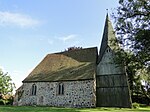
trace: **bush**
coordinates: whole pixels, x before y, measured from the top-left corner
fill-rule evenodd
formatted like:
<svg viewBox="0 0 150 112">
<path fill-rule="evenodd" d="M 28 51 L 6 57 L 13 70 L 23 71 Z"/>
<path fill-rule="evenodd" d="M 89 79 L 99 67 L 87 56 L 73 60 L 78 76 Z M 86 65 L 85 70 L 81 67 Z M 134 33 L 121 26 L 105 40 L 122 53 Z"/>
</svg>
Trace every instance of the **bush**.
<svg viewBox="0 0 150 112">
<path fill-rule="evenodd" d="M 4 103 L 3 99 L 0 99 L 0 105 L 4 105 Z"/>
<path fill-rule="evenodd" d="M 136 103 L 132 103 L 132 107 L 135 108 L 139 108 L 140 106 L 140 104 L 135 102 Z"/>
<path fill-rule="evenodd" d="M 13 103 L 13 96 L 9 95 L 6 95 L 0 99 L 0 105 L 12 105 Z"/>
</svg>

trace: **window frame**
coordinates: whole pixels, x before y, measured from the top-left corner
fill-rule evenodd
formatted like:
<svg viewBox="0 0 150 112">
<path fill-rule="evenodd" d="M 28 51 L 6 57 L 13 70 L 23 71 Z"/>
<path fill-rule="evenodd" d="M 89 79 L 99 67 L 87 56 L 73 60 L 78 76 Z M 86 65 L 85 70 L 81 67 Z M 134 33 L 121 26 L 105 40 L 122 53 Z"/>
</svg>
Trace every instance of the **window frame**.
<svg viewBox="0 0 150 112">
<path fill-rule="evenodd" d="M 36 96 L 37 92 L 37 88 L 36 84 L 33 84 L 31 88 L 31 94 L 32 96 Z"/>
<path fill-rule="evenodd" d="M 58 83 L 57 91 L 57 95 L 64 95 L 64 84 L 62 83 Z"/>
</svg>

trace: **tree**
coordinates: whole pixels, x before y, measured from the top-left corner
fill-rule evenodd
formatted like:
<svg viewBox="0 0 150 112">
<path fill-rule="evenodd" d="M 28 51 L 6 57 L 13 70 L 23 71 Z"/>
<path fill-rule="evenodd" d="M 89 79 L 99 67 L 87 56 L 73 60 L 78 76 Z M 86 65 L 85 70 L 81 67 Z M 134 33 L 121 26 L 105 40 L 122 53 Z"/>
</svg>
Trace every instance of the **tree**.
<svg viewBox="0 0 150 112">
<path fill-rule="evenodd" d="M 117 14 L 115 15 L 116 23 L 116 30 L 120 37 L 119 36 L 119 41 L 123 46 L 124 47 L 128 48 L 135 54 L 136 58 L 137 59 L 133 61 L 137 61 L 139 65 L 136 66 L 143 67 L 150 66 L 150 1 L 148 0 L 119 0 L 119 3 L 120 5 L 117 10 Z"/>
<path fill-rule="evenodd" d="M 136 93 L 134 92 L 135 88 L 141 93 L 146 96 L 149 100 L 150 102 L 150 96 L 149 92 L 150 88 L 150 62 L 150 1 L 148 0 L 119 0 L 119 5 L 117 8 L 117 12 L 112 15 L 115 19 L 116 27 L 115 27 L 117 35 L 118 35 L 118 41 L 121 47 L 116 53 L 119 58 L 118 58 L 120 62 L 123 62 L 126 67 L 126 71 L 127 71 L 130 83 L 130 88 L 133 90 L 132 94 Z M 145 81 L 144 86 L 143 85 L 143 81 L 144 83 Z"/>
<path fill-rule="evenodd" d="M 0 68 L 0 99 L 4 104 L 8 101 L 6 100 L 10 100 L 10 99 L 13 95 L 13 89 L 15 88 L 15 84 L 13 83 L 11 77 L 7 74 L 9 73 L 4 73 Z"/>
</svg>

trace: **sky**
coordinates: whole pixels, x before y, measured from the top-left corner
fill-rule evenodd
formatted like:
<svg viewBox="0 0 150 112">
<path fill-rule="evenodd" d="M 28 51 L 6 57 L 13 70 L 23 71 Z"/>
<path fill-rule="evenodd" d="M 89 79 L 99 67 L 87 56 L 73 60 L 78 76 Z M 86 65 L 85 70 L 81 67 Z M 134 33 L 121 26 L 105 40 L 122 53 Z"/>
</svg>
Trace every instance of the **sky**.
<svg viewBox="0 0 150 112">
<path fill-rule="evenodd" d="M 4 72 L 8 72 L 16 86 L 16 90 L 22 84 L 22 80 L 29 75 L 29 74 L 40 62 L 47 54 L 63 51 L 69 47 L 75 46 L 84 48 L 91 47 L 98 47 L 99 49 L 101 38 L 103 33 L 103 29 L 106 15 L 107 13 L 107 8 L 110 15 L 118 5 L 118 0 L 0 0 L 0 67 Z"/>
</svg>

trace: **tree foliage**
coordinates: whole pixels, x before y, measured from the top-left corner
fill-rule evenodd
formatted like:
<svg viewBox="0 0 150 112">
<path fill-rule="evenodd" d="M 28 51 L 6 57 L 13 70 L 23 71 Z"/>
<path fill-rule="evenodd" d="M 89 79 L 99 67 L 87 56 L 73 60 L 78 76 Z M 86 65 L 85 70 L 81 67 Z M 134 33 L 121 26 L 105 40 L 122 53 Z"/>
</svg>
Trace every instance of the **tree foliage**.
<svg viewBox="0 0 150 112">
<path fill-rule="evenodd" d="M 138 62 L 137 65 L 138 63 L 137 68 L 139 65 L 140 69 L 142 67 L 149 67 L 150 65 L 150 1 L 148 0 L 119 0 L 119 2 L 120 6 L 117 8 L 117 12 L 114 17 L 115 17 L 116 21 L 116 29 L 117 33 L 119 36 L 119 42 L 122 46 L 123 47 L 133 52 L 135 56 L 136 57 L 134 61 Z"/>
<path fill-rule="evenodd" d="M 118 58 L 117 59 L 118 62 L 123 62 L 126 67 L 126 70 L 129 78 L 130 86 L 130 87 L 132 91 L 132 95 L 135 93 L 145 95 L 149 100 L 150 102 L 150 92 L 149 94 L 150 88 L 150 0 L 119 0 L 119 5 L 117 8 L 117 12 L 112 14 L 115 19 L 116 26 L 115 27 L 117 35 L 118 41 L 121 47 L 119 50 L 118 48 L 116 53 Z"/>
<path fill-rule="evenodd" d="M 13 83 L 11 77 L 7 74 L 9 73 L 4 73 L 0 68 L 0 100 L 4 102 L 3 103 L 7 102 L 5 101 L 8 100 L 12 97 L 13 93 L 13 89 L 15 88 L 15 84 Z"/>
</svg>

